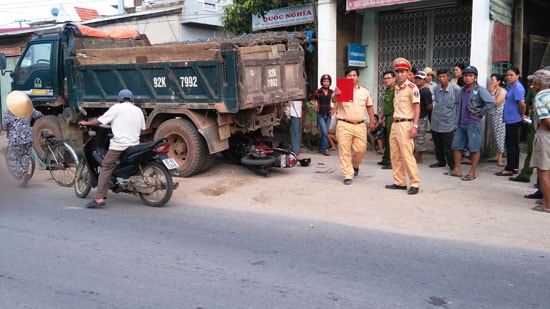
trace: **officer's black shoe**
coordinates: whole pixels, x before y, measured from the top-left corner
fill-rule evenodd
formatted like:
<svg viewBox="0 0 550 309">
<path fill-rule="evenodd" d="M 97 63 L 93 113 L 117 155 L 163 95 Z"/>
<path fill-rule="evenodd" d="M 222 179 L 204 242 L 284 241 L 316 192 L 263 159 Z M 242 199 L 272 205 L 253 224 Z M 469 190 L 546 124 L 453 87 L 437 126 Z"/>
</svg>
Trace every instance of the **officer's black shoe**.
<svg viewBox="0 0 550 309">
<path fill-rule="evenodd" d="M 527 183 L 531 181 L 530 180 L 525 178 L 519 177 L 521 176 L 518 176 L 514 177 L 509 177 L 510 182 L 511 181 L 518 182 L 523 182 Z"/>
<path fill-rule="evenodd" d="M 406 190 L 407 188 L 407 186 L 402 186 L 394 184 L 390 184 L 392 185 L 386 185 L 385 188 L 388 189 L 395 189 Z"/>
<path fill-rule="evenodd" d="M 524 195 L 525 198 L 532 199 L 542 199 L 543 197 L 542 191 L 538 190 L 537 191 L 531 194 Z"/>
<path fill-rule="evenodd" d="M 414 195 L 418 193 L 419 192 L 419 188 L 415 187 L 410 187 L 408 191 L 408 195 Z"/>
</svg>

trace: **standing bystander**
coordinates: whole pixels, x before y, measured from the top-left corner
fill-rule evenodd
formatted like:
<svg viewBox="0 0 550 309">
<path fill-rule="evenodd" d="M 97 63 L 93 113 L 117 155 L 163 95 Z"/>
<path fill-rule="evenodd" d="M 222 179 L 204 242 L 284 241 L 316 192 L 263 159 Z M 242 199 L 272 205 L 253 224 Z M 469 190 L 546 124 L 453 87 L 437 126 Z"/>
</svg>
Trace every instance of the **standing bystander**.
<svg viewBox="0 0 550 309">
<path fill-rule="evenodd" d="M 436 72 L 431 69 L 433 68 L 429 67 L 425 67 L 423 71 L 427 74 L 426 81 L 426 82 L 429 86 L 430 90 L 432 94 L 432 100 L 435 100 L 435 89 L 438 84 L 432 79 L 436 78 Z"/>
<path fill-rule="evenodd" d="M 455 166 L 453 170 L 445 173 L 447 175 L 459 177 L 464 181 L 470 181 L 476 179 L 476 169 L 478 165 L 480 157 L 482 120 L 484 115 L 494 108 L 495 100 L 490 94 L 487 89 L 477 83 L 478 70 L 473 66 L 468 66 L 462 71 L 465 84 L 457 98 L 458 104 L 456 119 L 457 127 L 455 135 L 451 147 L 454 152 L 454 160 Z M 468 174 L 462 177 L 461 170 L 462 153 L 466 149 L 470 150 L 471 157 L 471 166 Z"/>
<path fill-rule="evenodd" d="M 431 129 L 437 163 L 430 164 L 429 168 L 445 167 L 447 164 L 451 171 L 454 169 L 454 157 L 451 147 L 456 127 L 456 119 L 457 115 L 456 111 L 458 107 L 457 102 L 457 98 L 461 88 L 457 84 L 450 83 L 450 73 L 448 69 L 439 69 L 437 73 L 439 83 L 435 89 L 435 99 L 432 110 Z"/>
<path fill-rule="evenodd" d="M 341 93 L 340 89 L 336 88 L 332 100 L 335 104 L 335 108 L 331 111 L 331 115 L 336 112 L 338 119 L 336 129 L 336 134 L 338 141 L 338 146 L 340 165 L 344 178 L 343 184 L 347 185 L 351 184 L 353 176 L 358 176 L 359 172 L 359 167 L 367 148 L 367 128 L 365 121 L 367 114 L 370 120 L 369 129 L 373 129 L 376 125 L 374 117 L 372 98 L 368 89 L 358 84 L 359 72 L 358 68 L 348 68 L 345 72 L 345 77 L 354 81 L 353 92 L 353 100 L 348 102 L 337 102 L 337 95 Z"/>
<path fill-rule="evenodd" d="M 407 190 L 406 175 L 410 180 L 410 187 L 408 191 L 409 196 L 419 193 L 420 179 L 417 165 L 414 156 L 414 139 L 417 134 L 419 115 L 420 117 L 420 96 L 419 91 L 416 85 L 407 79 L 408 73 L 411 69 L 411 65 L 409 61 L 403 58 L 398 58 L 393 61 L 393 68 L 396 75 L 397 83 L 395 87 L 394 110 L 393 121 L 390 138 L 390 145 L 392 168 L 394 183 L 390 185 L 386 185 L 385 188 Z"/>
<path fill-rule="evenodd" d="M 429 86 L 432 96 L 432 101 L 436 102 L 435 101 L 435 89 L 437 85 L 438 84 L 432 80 L 437 77 L 436 76 L 436 72 L 431 69 L 433 68 L 429 67 L 426 67 L 422 70 L 427 73 L 426 82 Z M 428 114 L 429 123 L 431 124 L 432 111 L 429 111 Z"/>
<path fill-rule="evenodd" d="M 412 67 L 407 73 L 407 79 L 412 83 L 414 83 L 414 78 L 416 74 L 419 71 L 414 67 Z"/>
<path fill-rule="evenodd" d="M 292 148 L 292 151 L 298 155 L 300 150 L 302 134 L 302 108 L 303 102 L 299 100 L 290 101 L 289 105 L 285 106 L 284 111 L 287 120 L 290 124 L 290 136 Z"/>
<path fill-rule="evenodd" d="M 330 113 L 331 109 L 331 99 L 333 92 L 330 88 L 332 81 L 332 77 L 328 74 L 323 74 L 320 79 L 321 87 L 314 92 L 310 100 L 310 104 L 314 104 L 317 110 L 317 120 L 320 133 L 319 152 L 325 155 L 330 155 L 328 147 L 329 143 L 328 139 L 328 135 L 331 121 L 331 117 Z"/>
<path fill-rule="evenodd" d="M 491 111 L 490 115 L 491 133 L 493 141 L 493 145 L 496 153 L 495 157 L 490 159 L 489 161 L 496 161 L 499 167 L 504 167 L 503 156 L 505 140 L 505 125 L 503 121 L 503 113 L 505 97 L 507 92 L 502 86 L 504 85 L 504 79 L 502 75 L 498 74 L 492 74 L 491 77 L 489 90 L 491 94 L 495 99 L 495 109 Z"/>
<path fill-rule="evenodd" d="M 423 152 L 426 151 L 426 147 L 425 142 L 427 129 L 429 124 L 428 115 L 432 109 L 433 105 L 432 94 L 429 88 L 429 84 L 426 82 L 427 74 L 423 71 L 418 71 L 414 78 L 414 82 L 417 86 L 419 90 L 420 96 L 420 113 L 416 137 L 414 138 L 415 148 L 414 155 L 417 163 L 422 163 L 423 158 Z"/>
<path fill-rule="evenodd" d="M 533 85 L 537 92 L 534 102 L 534 123 L 537 131 L 534 138 L 533 147 L 533 154 L 532 161 L 530 165 L 537 168 L 537 173 L 540 187 L 543 196 L 539 204 L 533 208 L 535 210 L 550 213 L 550 71 L 542 70 L 538 70 L 527 78 L 533 80 Z"/>
<path fill-rule="evenodd" d="M 453 68 L 454 77 L 451 79 L 451 83 L 456 84 L 460 87 L 463 87 L 465 84 L 463 76 L 463 70 L 465 69 L 465 65 L 462 63 L 456 63 L 454 67 Z"/>
<path fill-rule="evenodd" d="M 507 157 L 506 165 L 502 171 L 495 173 L 498 176 L 512 176 L 519 172 L 520 147 L 519 146 L 519 132 L 522 125 L 525 114 L 526 107 L 525 102 L 525 90 L 519 79 L 519 69 L 515 67 L 510 67 L 506 73 L 506 77 L 510 85 L 508 92 L 506 93 L 503 114 L 503 121 L 505 124 L 505 145 Z"/>
</svg>

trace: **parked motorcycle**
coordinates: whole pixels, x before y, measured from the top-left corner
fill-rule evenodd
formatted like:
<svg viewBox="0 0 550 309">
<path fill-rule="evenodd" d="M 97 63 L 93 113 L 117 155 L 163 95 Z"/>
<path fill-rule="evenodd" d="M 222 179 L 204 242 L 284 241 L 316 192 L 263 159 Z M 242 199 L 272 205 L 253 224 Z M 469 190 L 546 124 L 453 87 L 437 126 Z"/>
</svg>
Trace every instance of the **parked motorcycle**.
<svg viewBox="0 0 550 309">
<path fill-rule="evenodd" d="M 155 140 L 130 147 L 123 152 L 113 172 L 109 187 L 113 193 L 128 193 L 139 196 L 145 204 L 155 207 L 160 207 L 166 204 L 170 199 L 174 190 L 178 188 L 178 183 L 173 183 L 172 174 L 178 175 L 178 165 L 174 159 L 168 157 L 167 153 L 171 144 L 165 139 Z M 109 139 L 110 127 L 101 125 L 99 126 L 87 126 L 90 137 L 83 147 L 84 157 L 77 167 L 74 186 L 76 195 L 81 198 L 85 198 L 89 193 L 92 187 L 97 187 L 99 168 L 109 148 Z"/>
</svg>

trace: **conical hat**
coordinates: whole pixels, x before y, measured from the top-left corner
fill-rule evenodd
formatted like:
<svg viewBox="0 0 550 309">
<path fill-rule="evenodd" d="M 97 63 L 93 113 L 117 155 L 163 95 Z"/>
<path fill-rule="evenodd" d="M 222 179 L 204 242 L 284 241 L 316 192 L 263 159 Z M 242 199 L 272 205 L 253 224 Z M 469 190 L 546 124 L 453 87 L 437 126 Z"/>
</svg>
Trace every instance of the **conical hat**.
<svg viewBox="0 0 550 309">
<path fill-rule="evenodd" d="M 24 92 L 18 91 L 12 91 L 7 95 L 6 102 L 7 107 L 10 112 L 15 116 L 21 118 L 26 118 L 30 117 L 33 111 L 33 105 L 31 99 Z"/>
</svg>

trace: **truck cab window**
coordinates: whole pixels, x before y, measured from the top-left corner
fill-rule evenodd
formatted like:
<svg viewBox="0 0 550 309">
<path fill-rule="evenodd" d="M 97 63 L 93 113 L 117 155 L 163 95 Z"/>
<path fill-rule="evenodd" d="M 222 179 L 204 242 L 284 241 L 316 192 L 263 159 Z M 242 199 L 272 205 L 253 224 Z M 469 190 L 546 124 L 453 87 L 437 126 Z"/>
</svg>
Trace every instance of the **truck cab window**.
<svg viewBox="0 0 550 309">
<path fill-rule="evenodd" d="M 35 44 L 30 46 L 27 50 L 21 61 L 19 68 L 19 72 L 16 72 L 17 80 L 19 82 L 23 82 L 27 80 L 33 71 L 38 70 L 50 70 L 51 48 L 51 43 L 43 43 L 41 44 Z"/>
</svg>

